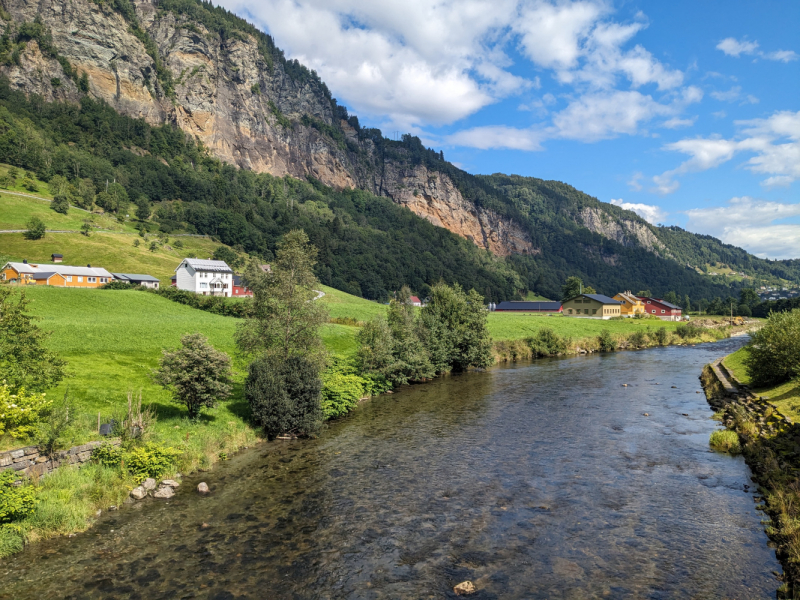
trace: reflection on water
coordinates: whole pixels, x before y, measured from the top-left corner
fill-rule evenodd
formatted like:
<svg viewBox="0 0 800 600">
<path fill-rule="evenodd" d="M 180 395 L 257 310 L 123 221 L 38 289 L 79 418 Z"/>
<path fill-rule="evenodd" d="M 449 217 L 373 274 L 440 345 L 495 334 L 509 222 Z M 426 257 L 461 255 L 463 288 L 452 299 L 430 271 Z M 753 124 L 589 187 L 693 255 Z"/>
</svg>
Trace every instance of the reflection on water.
<svg viewBox="0 0 800 600">
<path fill-rule="evenodd" d="M 267 444 L 238 456 L 211 472 L 189 478 L 171 502 L 146 502 L 106 516 L 87 534 L 32 546 L 0 567 L 2 599 L 89 598 L 451 598 L 453 585 L 469 578 L 480 588 L 474 598 L 774 598 L 778 565 L 755 511 L 748 470 L 743 460 L 709 452 L 707 439 L 714 426 L 697 378 L 703 364 L 738 347 L 740 339 L 690 348 L 677 347 L 538 362 L 449 378 L 373 400 L 342 421 L 333 424 L 318 440 Z M 192 490 L 202 478 L 213 490 L 208 497 L 198 497 Z"/>
</svg>

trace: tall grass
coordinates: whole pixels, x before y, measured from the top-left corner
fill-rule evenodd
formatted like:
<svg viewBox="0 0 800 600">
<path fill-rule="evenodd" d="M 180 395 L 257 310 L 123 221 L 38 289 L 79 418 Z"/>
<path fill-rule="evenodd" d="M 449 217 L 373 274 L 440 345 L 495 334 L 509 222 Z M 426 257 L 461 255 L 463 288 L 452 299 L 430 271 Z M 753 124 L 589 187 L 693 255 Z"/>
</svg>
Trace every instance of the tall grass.
<svg viewBox="0 0 800 600">
<path fill-rule="evenodd" d="M 713 431 L 710 437 L 709 445 L 716 450 L 733 454 L 741 454 L 741 447 L 738 434 L 734 431 L 726 429 Z"/>
</svg>

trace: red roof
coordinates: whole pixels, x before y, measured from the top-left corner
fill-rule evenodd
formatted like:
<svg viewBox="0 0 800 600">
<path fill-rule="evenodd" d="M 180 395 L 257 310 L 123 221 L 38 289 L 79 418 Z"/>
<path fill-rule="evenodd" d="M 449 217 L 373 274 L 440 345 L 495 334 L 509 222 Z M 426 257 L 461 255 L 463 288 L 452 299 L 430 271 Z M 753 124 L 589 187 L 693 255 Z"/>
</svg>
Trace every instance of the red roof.
<svg viewBox="0 0 800 600">
<path fill-rule="evenodd" d="M 421 304 L 421 303 L 420 299 L 416 296 L 410 296 L 409 300 L 410 300 L 411 303 L 416 303 Z"/>
</svg>

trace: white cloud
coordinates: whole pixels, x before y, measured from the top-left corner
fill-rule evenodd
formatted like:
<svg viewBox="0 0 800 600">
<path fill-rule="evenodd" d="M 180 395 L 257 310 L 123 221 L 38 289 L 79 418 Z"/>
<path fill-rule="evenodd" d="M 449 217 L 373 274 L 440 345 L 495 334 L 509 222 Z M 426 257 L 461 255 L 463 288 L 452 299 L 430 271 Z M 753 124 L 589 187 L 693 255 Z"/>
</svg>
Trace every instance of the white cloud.
<svg viewBox="0 0 800 600">
<path fill-rule="evenodd" d="M 641 191 L 642 188 L 641 181 L 644 177 L 644 174 L 640 172 L 635 172 L 628 181 L 627 184 L 632 190 L 637 191 Z"/>
<path fill-rule="evenodd" d="M 650 84 L 660 90 L 675 90 L 683 84 L 683 73 L 662 64 L 644 46 L 625 47 L 635 35 L 648 25 L 640 13 L 629 24 L 614 21 L 612 5 L 604 0 L 261 0 L 220 0 L 220 5 L 248 16 L 270 33 L 289 56 L 316 70 L 332 90 L 353 111 L 385 121 L 392 128 L 412 130 L 431 125 L 446 125 L 462 119 L 497 101 L 541 87 L 539 78 L 527 79 L 513 72 L 509 49 L 513 47 L 539 68 L 552 69 L 557 80 L 578 87 L 577 94 L 615 91 L 619 79 L 635 90 Z M 540 102 L 523 98 L 519 105 L 546 114 Z"/>
<path fill-rule="evenodd" d="M 744 166 L 753 172 L 768 175 L 761 183 L 767 187 L 785 186 L 800 178 L 800 112 L 783 111 L 774 114 L 768 118 L 734 122 L 742 133 L 734 139 L 726 139 L 718 137 L 684 139 L 664 146 L 665 150 L 678 151 L 691 157 L 677 167 L 653 178 L 656 193 L 670 193 L 678 188 L 673 177 L 690 172 L 711 169 L 731 160 L 738 153 L 749 153 L 753 155 L 747 161 Z"/>
<path fill-rule="evenodd" d="M 446 138 L 446 142 L 451 145 L 471 147 L 481 149 L 507 149 L 531 151 L 543 149 L 540 143 L 544 136 L 542 132 L 531 129 L 524 129 L 502 126 L 485 126 L 463 130 L 451 135 Z"/>
<path fill-rule="evenodd" d="M 652 224 L 656 224 L 663 221 L 668 214 L 658 206 L 639 203 L 633 203 L 625 202 L 621 199 L 611 199 L 610 204 L 617 206 L 623 209 L 632 211 L 634 212 Z"/>
<path fill-rule="evenodd" d="M 694 117 L 683 119 L 678 117 L 674 117 L 668 120 L 663 123 L 663 127 L 670 129 L 675 129 L 683 127 L 688 127 L 694 125 L 698 117 L 694 115 Z"/>
<path fill-rule="evenodd" d="M 732 198 L 725 206 L 686 210 L 688 217 L 687 229 L 712 235 L 719 238 L 724 242 L 739 246 L 759 256 L 774 258 L 800 258 L 800 224 L 775 222 L 800 216 L 800 203 L 783 203 L 760 200 L 745 196 Z"/>
<path fill-rule="evenodd" d="M 719 91 L 711 92 L 712 97 L 720 101 L 733 102 L 737 100 L 742 99 L 742 104 L 755 104 L 759 103 L 759 99 L 752 95 L 746 95 L 743 99 L 742 96 L 742 90 L 741 86 L 733 86 L 730 90 L 724 91 Z"/>
<path fill-rule="evenodd" d="M 760 51 L 758 42 L 743 40 L 739 41 L 734 38 L 730 37 L 724 39 L 717 44 L 716 48 L 722 51 L 727 55 L 738 58 L 742 55 L 754 55 L 769 60 L 784 62 L 788 62 L 796 60 L 800 57 L 797 53 L 791 50 L 780 50 L 769 52 Z"/>
<path fill-rule="evenodd" d="M 739 41 L 734 38 L 730 37 L 725 39 L 724 39 L 717 44 L 716 48 L 722 51 L 727 55 L 735 57 L 738 57 L 742 54 L 752 54 L 757 50 L 759 46 L 758 42 L 750 42 L 745 40 Z"/>
</svg>

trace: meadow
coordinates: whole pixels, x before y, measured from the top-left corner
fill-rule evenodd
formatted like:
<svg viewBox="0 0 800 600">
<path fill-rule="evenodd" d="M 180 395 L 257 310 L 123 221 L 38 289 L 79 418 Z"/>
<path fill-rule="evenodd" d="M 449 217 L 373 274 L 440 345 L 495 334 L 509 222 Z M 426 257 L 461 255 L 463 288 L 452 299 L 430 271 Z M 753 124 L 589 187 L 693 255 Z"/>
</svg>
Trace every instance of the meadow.
<svg viewBox="0 0 800 600">
<path fill-rule="evenodd" d="M 751 389 L 755 395 L 764 397 L 777 408 L 780 413 L 791 418 L 794 423 L 800 421 L 800 379 L 774 386 Z M 744 362 L 748 352 L 748 348 L 744 347 L 722 359 L 724 365 L 742 384 L 749 385 L 751 381 Z"/>
</svg>

